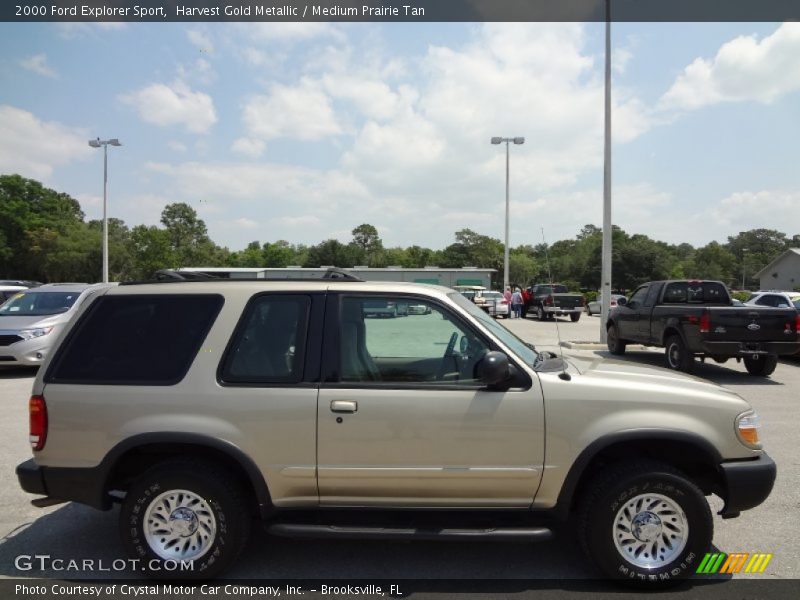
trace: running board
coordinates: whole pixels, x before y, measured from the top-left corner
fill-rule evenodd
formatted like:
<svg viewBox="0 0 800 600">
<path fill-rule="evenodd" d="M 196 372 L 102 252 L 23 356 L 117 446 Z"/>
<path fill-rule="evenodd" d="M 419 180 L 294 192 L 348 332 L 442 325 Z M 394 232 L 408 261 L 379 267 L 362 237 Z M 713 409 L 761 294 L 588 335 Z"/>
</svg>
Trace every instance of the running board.
<svg viewBox="0 0 800 600">
<path fill-rule="evenodd" d="M 529 542 L 550 540 L 554 534 L 547 527 L 489 528 L 482 529 L 456 528 L 433 529 L 322 525 L 314 524 L 274 523 L 267 527 L 268 533 L 278 536 L 296 538 L 320 538 L 402 540 L 431 540 L 454 541 L 460 540 L 469 541 L 475 540 L 486 541 L 522 541 Z"/>
</svg>

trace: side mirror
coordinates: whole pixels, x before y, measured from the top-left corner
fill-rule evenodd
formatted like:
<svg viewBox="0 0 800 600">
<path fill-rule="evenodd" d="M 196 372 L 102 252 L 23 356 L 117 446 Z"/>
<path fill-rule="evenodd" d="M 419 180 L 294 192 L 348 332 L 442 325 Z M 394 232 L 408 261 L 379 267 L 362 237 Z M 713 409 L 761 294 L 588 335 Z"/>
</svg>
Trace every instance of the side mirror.
<svg viewBox="0 0 800 600">
<path fill-rule="evenodd" d="M 617 300 L 617 305 L 620 306 L 625 306 L 629 303 L 628 302 L 626 297 L 622 297 Z"/>
<path fill-rule="evenodd" d="M 498 351 L 491 351 L 486 353 L 477 366 L 477 376 L 479 380 L 488 386 L 495 386 L 507 380 L 510 375 L 510 367 L 507 355 Z"/>
</svg>

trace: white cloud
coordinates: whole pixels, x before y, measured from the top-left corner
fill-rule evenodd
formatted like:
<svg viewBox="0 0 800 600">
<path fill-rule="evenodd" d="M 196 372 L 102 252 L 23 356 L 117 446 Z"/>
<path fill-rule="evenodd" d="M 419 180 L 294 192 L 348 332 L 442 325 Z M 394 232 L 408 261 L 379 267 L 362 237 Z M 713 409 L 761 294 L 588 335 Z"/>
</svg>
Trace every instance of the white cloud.
<svg viewBox="0 0 800 600">
<path fill-rule="evenodd" d="M 0 137 L 0 172 L 6 174 L 15 173 L 36 179 L 48 180 L 55 168 L 76 161 L 88 160 L 92 155 L 92 149 L 86 144 L 89 137 L 85 130 L 66 126 L 56 122 L 43 121 L 30 112 L 7 105 L 0 105 L 0 130 L 4 133 Z"/>
<path fill-rule="evenodd" d="M 256 42 L 265 43 L 277 42 L 284 43 L 295 43 L 307 41 L 313 38 L 330 37 L 337 39 L 343 39 L 343 35 L 340 30 L 335 24 L 323 22 L 258 22 L 254 23 L 239 24 L 237 29 L 240 34 Z"/>
<path fill-rule="evenodd" d="M 65 22 L 56 24 L 56 28 L 60 37 L 67 40 L 79 39 L 86 37 L 93 37 L 100 33 L 114 31 L 118 31 L 126 28 L 126 23 L 122 22 L 107 21 L 89 23 L 77 22 Z"/>
<path fill-rule="evenodd" d="M 706 225 L 713 223 L 715 228 L 726 236 L 741 231 L 745 231 L 755 227 L 773 229 L 786 232 L 790 235 L 800 232 L 800 190 L 763 190 L 756 192 L 746 191 L 733 193 L 706 209 L 698 216 Z M 793 227 L 793 230 L 787 231 L 787 227 Z M 757 214 L 757 222 L 753 221 Z"/>
<path fill-rule="evenodd" d="M 47 64 L 47 59 L 46 54 L 40 53 L 27 58 L 20 61 L 20 65 L 25 69 L 45 77 L 57 79 L 58 77 L 58 73 Z"/>
<path fill-rule="evenodd" d="M 659 104 L 662 109 L 690 110 L 723 102 L 750 101 L 770 103 L 782 96 L 800 89 L 800 23 L 784 23 L 772 34 L 759 41 L 756 36 L 740 36 L 722 45 L 713 59 L 698 58 L 685 68 L 661 99 Z"/>
<path fill-rule="evenodd" d="M 214 53 L 214 45 L 210 37 L 206 31 L 194 29 L 192 30 L 187 30 L 187 36 L 190 42 L 198 48 L 201 52 L 208 53 Z"/>
<path fill-rule="evenodd" d="M 194 133 L 206 133 L 217 120 L 212 98 L 208 94 L 193 91 L 182 82 L 177 82 L 171 85 L 159 84 L 152 84 L 137 91 L 125 94 L 120 97 L 123 102 L 134 107 L 143 121 L 161 126 L 181 125 L 188 131 Z"/>
<path fill-rule="evenodd" d="M 197 58 L 194 62 L 186 64 L 179 64 L 177 68 L 179 81 L 195 81 L 203 85 L 209 85 L 215 81 L 217 76 L 215 71 L 209 61 L 203 58 Z"/>
<path fill-rule="evenodd" d="M 250 136 L 266 140 L 285 137 L 303 140 L 317 140 L 330 136 L 340 134 L 342 131 L 337 121 L 329 98 L 317 83 L 304 78 L 296 86 L 289 86 L 276 84 L 271 89 L 269 94 L 253 96 L 247 102 L 244 109 L 243 118 Z"/>
<path fill-rule="evenodd" d="M 265 148 L 265 144 L 260 140 L 248 138 L 239 138 L 231 145 L 231 150 L 248 157 L 255 158 L 260 157 Z"/>
<path fill-rule="evenodd" d="M 255 220 L 244 217 L 237 219 L 233 221 L 234 225 L 246 229 L 254 229 L 259 227 L 259 223 Z"/>
<path fill-rule="evenodd" d="M 168 146 L 171 150 L 182 153 L 187 151 L 187 147 L 184 143 L 174 140 L 168 141 Z"/>
</svg>

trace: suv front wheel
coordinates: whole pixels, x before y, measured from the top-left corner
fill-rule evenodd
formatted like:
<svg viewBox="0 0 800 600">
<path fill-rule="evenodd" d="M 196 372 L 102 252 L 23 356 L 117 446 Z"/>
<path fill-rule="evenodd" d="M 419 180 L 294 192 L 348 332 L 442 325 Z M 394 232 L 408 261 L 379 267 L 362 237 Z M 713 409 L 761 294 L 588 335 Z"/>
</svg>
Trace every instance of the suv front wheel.
<svg viewBox="0 0 800 600">
<path fill-rule="evenodd" d="M 675 584 L 691 576 L 710 547 L 713 535 L 713 521 L 709 506 L 701 490 L 682 473 L 669 465 L 648 461 L 641 461 L 616 466 L 601 472 L 596 478 L 581 506 L 580 523 L 581 542 L 587 554 L 607 576 L 640 584 L 657 585 Z"/>
<path fill-rule="evenodd" d="M 123 541 L 131 557 L 139 560 L 143 574 L 164 579 L 178 578 L 187 580 L 213 578 L 234 562 L 246 543 L 250 529 L 249 514 L 241 486 L 227 471 L 213 464 L 191 460 L 178 459 L 161 463 L 147 470 L 128 490 L 120 514 L 120 528 Z"/>
</svg>

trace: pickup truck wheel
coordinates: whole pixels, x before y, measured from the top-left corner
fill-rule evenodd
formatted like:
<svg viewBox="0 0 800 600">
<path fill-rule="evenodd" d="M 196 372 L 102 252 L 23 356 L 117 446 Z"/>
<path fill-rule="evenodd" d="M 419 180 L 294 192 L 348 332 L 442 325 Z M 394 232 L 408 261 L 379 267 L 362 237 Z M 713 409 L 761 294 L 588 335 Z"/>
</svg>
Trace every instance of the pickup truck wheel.
<svg viewBox="0 0 800 600">
<path fill-rule="evenodd" d="M 777 365 L 777 356 L 767 356 L 755 359 L 748 357 L 744 357 L 744 363 L 747 370 L 750 375 L 759 376 L 768 376 L 773 373 Z"/>
<path fill-rule="evenodd" d="M 132 558 L 139 559 L 144 574 L 162 579 L 207 579 L 217 576 L 234 562 L 246 544 L 250 529 L 250 516 L 241 487 L 227 471 L 212 464 L 186 459 L 179 459 L 158 464 L 145 472 L 128 490 L 120 514 L 120 529 L 123 542 Z M 180 568 L 181 561 L 191 562 L 192 568 L 186 571 Z"/>
<path fill-rule="evenodd" d="M 615 325 L 609 325 L 607 332 L 607 345 L 611 354 L 618 355 L 623 355 L 625 352 L 627 343 L 619 338 L 618 331 Z"/>
<path fill-rule="evenodd" d="M 693 355 L 688 352 L 683 341 L 679 335 L 673 335 L 666 339 L 665 350 L 666 364 L 671 369 L 691 373 L 693 370 L 695 361 Z"/>
<path fill-rule="evenodd" d="M 657 586 L 673 585 L 692 575 L 711 544 L 713 533 L 713 518 L 703 492 L 681 472 L 666 464 L 648 461 L 621 464 L 599 473 L 581 505 L 579 528 L 582 546 L 589 557 L 607 576 L 640 585 Z"/>
<path fill-rule="evenodd" d="M 581 314 L 579 313 L 571 313 L 570 316 L 571 321 L 574 322 L 578 322 L 581 316 Z"/>
</svg>

